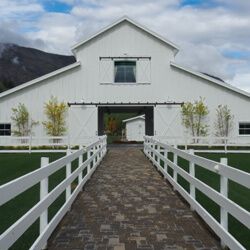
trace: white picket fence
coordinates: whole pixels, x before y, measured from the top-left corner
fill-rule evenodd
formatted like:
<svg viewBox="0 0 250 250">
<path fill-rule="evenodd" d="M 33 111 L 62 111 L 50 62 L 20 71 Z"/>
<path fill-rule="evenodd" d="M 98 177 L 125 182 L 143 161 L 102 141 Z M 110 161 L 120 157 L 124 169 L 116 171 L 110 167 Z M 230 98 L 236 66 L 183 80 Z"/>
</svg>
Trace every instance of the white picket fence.
<svg viewBox="0 0 250 250">
<path fill-rule="evenodd" d="M 189 152 L 184 151 L 165 143 L 163 143 L 153 137 L 144 136 L 144 153 L 164 176 L 172 185 L 174 189 L 178 191 L 190 205 L 192 209 L 196 211 L 201 217 L 217 235 L 221 239 L 222 245 L 234 250 L 241 250 L 246 249 L 228 232 L 228 213 L 229 213 L 249 229 L 250 227 L 250 213 L 246 210 L 228 198 L 228 179 L 229 179 L 249 189 L 250 187 L 250 174 L 227 165 L 227 158 L 222 158 L 220 163 L 195 155 L 191 149 Z M 196 164 L 203 168 L 220 175 L 220 193 L 195 177 L 195 166 Z M 220 223 L 205 209 L 202 207 L 196 199 L 196 190 L 199 190 L 220 206 Z M 177 176 L 179 175 L 184 178 L 190 185 L 190 194 L 177 182 Z M 189 162 L 189 173 L 178 166 L 178 157 L 181 157 Z M 168 158 L 168 154 L 169 152 L 173 153 L 173 162 Z M 173 169 L 173 178 L 168 172 L 168 168 Z M 161 160 L 165 164 L 161 167 Z"/>
<path fill-rule="evenodd" d="M 15 241 L 40 217 L 40 232 L 39 236 L 35 241 L 30 249 L 43 249 L 46 245 L 48 239 L 58 224 L 70 208 L 72 204 L 86 182 L 91 176 L 105 155 L 107 150 L 107 143 L 106 136 L 97 137 L 96 140 L 86 147 L 81 146 L 79 150 L 73 153 L 69 150 L 67 151 L 67 155 L 53 162 L 49 163 L 48 158 L 41 158 L 41 168 L 27 174 L 5 184 L 0 187 L 0 206 L 6 203 L 36 184 L 40 182 L 40 201 L 5 231 L 0 236 L 0 249 L 3 250 L 7 249 L 12 246 Z M 48 208 L 66 189 L 66 201 L 53 218 L 48 223 Z M 61 182 L 52 190 L 48 193 L 48 179 L 51 175 L 66 166 L 66 178 Z M 78 158 L 78 167 L 71 173 L 71 163 Z M 78 177 L 78 182 L 77 186 L 72 192 L 71 187 L 71 183 Z M 87 174 L 83 177 L 83 172 L 87 168 Z M 84 154 L 87 154 L 87 159 L 83 161 Z"/>
</svg>

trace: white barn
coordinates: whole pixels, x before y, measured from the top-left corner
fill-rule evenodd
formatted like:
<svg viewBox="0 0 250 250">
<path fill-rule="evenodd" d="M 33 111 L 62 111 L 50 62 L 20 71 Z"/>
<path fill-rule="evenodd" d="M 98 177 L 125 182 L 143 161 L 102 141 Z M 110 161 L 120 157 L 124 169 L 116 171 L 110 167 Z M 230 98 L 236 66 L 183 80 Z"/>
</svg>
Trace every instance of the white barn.
<svg viewBox="0 0 250 250">
<path fill-rule="evenodd" d="M 145 117 L 144 115 L 140 115 L 140 116 L 133 117 L 122 121 L 125 123 L 125 132 L 126 140 L 129 141 L 142 141 L 145 139 L 143 138 L 145 135 Z"/>
<path fill-rule="evenodd" d="M 179 103 L 197 100 L 203 96 L 209 108 L 209 116 L 210 134 L 213 134 L 213 129 L 217 106 L 221 104 L 227 104 L 234 115 L 234 128 L 231 135 L 238 141 L 249 141 L 250 131 L 250 113 L 249 109 L 250 101 L 250 94 L 223 82 L 175 63 L 175 57 L 179 50 L 177 46 L 168 40 L 127 17 L 123 17 L 95 34 L 72 47 L 72 51 L 76 59 L 75 63 L 4 92 L 0 94 L 0 129 L 1 139 L 8 136 L 13 126 L 11 119 L 11 109 L 21 103 L 25 104 L 33 119 L 40 122 L 34 129 L 34 136 L 41 137 L 47 136 L 41 121 L 46 119 L 44 113 L 44 105 L 53 94 L 61 101 L 78 104 L 79 105 L 71 105 L 68 114 L 68 134 L 72 144 L 76 143 L 79 138 L 86 136 L 102 135 L 104 131 L 103 117 L 105 112 L 131 112 L 145 115 L 145 135 L 170 136 L 182 136 L 186 133 L 181 121 L 180 105 L 169 105 L 169 101 Z"/>
</svg>

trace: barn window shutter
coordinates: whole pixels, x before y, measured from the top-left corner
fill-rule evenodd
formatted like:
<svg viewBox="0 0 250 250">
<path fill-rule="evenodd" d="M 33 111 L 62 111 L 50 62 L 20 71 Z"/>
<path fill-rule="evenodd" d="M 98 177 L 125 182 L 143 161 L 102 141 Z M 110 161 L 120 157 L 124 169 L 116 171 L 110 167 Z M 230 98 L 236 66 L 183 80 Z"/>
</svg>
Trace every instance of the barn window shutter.
<svg viewBox="0 0 250 250">
<path fill-rule="evenodd" d="M 107 58 L 101 58 L 99 62 L 99 79 L 100 83 L 113 83 L 114 73 L 114 63 L 112 59 Z"/>
<path fill-rule="evenodd" d="M 137 62 L 136 67 L 137 65 L 136 71 L 137 69 L 137 83 L 151 83 L 151 62 L 150 58 L 140 58 Z"/>
</svg>

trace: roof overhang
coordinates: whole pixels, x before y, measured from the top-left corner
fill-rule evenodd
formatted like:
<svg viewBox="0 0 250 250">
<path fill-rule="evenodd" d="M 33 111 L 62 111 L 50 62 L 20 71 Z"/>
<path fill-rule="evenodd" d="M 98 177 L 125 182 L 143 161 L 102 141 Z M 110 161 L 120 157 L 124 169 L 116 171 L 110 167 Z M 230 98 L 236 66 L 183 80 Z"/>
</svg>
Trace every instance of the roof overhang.
<svg viewBox="0 0 250 250">
<path fill-rule="evenodd" d="M 59 69 L 47 74 L 35 79 L 28 82 L 22 84 L 18 86 L 8 90 L 1 93 L 0 94 L 0 98 L 4 97 L 18 91 L 33 85 L 50 78 L 54 76 L 58 75 L 69 70 L 77 67 L 81 65 L 81 63 L 79 62 L 75 62 L 75 63 L 68 65 L 65 67 Z"/>
<path fill-rule="evenodd" d="M 141 116 L 132 117 L 121 121 L 124 123 L 132 121 L 140 119 L 138 120 L 145 120 L 145 115 L 139 115 Z"/>
<path fill-rule="evenodd" d="M 247 92 L 233 86 L 229 84 L 222 81 L 217 80 L 214 78 L 198 72 L 191 69 L 190 68 L 179 65 L 173 62 L 170 62 L 170 65 L 178 69 L 186 72 L 193 75 L 203 79 L 227 89 L 244 96 L 250 98 L 250 93 Z"/>
</svg>

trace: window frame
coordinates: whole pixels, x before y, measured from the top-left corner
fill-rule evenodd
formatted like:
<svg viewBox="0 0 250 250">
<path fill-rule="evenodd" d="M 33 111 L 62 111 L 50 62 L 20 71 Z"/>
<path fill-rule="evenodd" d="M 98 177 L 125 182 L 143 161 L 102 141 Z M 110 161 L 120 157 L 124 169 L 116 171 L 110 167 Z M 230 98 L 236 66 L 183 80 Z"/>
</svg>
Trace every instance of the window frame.
<svg viewBox="0 0 250 250">
<path fill-rule="evenodd" d="M 0 126 L 2 125 L 6 126 L 7 125 L 11 126 L 9 127 L 11 128 L 7 129 L 5 127 L 2 129 L 0 128 L 0 137 L 7 136 L 11 136 L 12 129 L 12 125 L 11 122 L 0 122 Z M 3 130 L 4 134 L 2 136 L 1 133 Z M 7 133 L 6 135 L 6 131 L 9 131 L 8 135 Z"/>
<path fill-rule="evenodd" d="M 130 85 L 128 84 L 137 84 L 137 60 L 135 59 L 131 59 L 127 58 L 129 59 L 116 59 L 112 61 L 114 61 L 113 64 L 113 84 L 121 85 L 123 84 L 127 85 L 126 84 Z M 117 82 L 115 81 L 116 67 L 116 62 L 134 62 L 135 64 L 135 81 L 133 82 Z"/>
<path fill-rule="evenodd" d="M 250 121 L 239 121 L 238 124 L 238 136 L 240 136 L 245 137 L 250 136 L 250 128 L 246 130 L 249 130 L 249 134 L 240 134 L 240 129 L 241 131 L 240 126 L 242 124 L 248 124 L 250 127 Z"/>
</svg>

